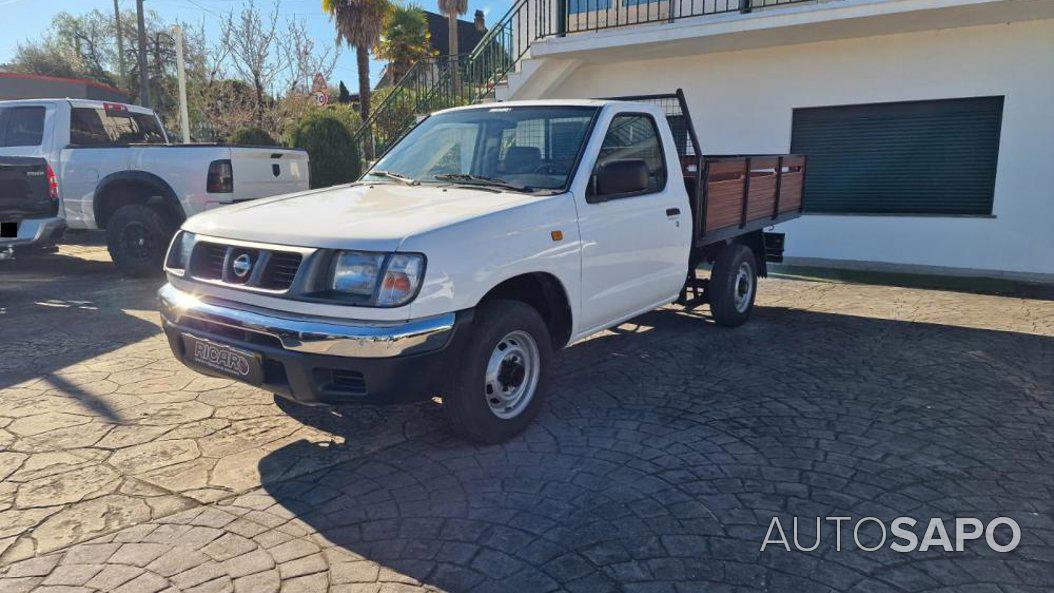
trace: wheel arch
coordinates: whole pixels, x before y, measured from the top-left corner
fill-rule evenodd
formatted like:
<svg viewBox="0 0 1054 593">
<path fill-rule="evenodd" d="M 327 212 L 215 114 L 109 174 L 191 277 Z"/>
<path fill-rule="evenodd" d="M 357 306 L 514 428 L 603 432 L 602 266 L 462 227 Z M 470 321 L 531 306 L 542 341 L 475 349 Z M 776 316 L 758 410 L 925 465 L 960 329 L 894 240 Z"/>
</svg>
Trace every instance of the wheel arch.
<svg viewBox="0 0 1054 593">
<path fill-rule="evenodd" d="M 536 310 L 548 327 L 554 350 L 567 346 L 572 334 L 573 322 L 573 313 L 568 293 L 562 282 L 554 275 L 548 272 L 530 272 L 513 276 L 502 281 L 488 291 L 480 298 L 478 305 L 493 299 L 513 300 L 523 302 Z"/>
<path fill-rule="evenodd" d="M 155 174 L 143 171 L 119 171 L 106 176 L 97 185 L 93 201 L 93 209 L 97 228 L 105 228 L 116 210 L 125 205 L 139 203 L 155 208 L 177 228 L 186 218 L 186 214 L 174 190 L 165 180 Z"/>
</svg>

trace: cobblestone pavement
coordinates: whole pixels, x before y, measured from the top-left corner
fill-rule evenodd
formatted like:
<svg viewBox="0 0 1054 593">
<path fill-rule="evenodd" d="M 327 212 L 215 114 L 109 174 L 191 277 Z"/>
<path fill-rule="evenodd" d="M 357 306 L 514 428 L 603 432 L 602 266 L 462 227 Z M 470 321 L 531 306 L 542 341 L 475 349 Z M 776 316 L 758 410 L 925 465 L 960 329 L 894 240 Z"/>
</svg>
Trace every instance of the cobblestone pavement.
<svg viewBox="0 0 1054 593">
<path fill-rule="evenodd" d="M 523 437 L 502 446 L 474 448 L 448 435 L 434 403 L 394 408 L 310 409 L 276 402 L 259 390 L 200 376 L 173 362 L 159 329 L 152 296 L 159 282 L 121 280 L 98 245 L 87 241 L 50 256 L 0 263 L 0 590 L 65 592 L 486 591 L 850 591 L 1047 592 L 1054 589 L 1054 301 L 888 287 L 772 279 L 762 282 L 756 319 L 735 331 L 717 328 L 701 313 L 664 308 L 565 351 L 541 416 Z M 843 531 L 841 552 L 827 522 L 815 552 L 787 551 L 778 545 L 759 551 L 773 516 L 787 528 L 799 516 L 802 546 L 812 545 L 815 517 L 916 517 L 920 540 L 929 517 L 976 516 L 986 521 L 1002 514 L 1021 524 L 1021 542 L 1012 553 L 998 554 L 974 540 L 961 552 L 862 552 Z M 865 546 L 879 536 L 874 524 L 860 531 Z"/>
</svg>

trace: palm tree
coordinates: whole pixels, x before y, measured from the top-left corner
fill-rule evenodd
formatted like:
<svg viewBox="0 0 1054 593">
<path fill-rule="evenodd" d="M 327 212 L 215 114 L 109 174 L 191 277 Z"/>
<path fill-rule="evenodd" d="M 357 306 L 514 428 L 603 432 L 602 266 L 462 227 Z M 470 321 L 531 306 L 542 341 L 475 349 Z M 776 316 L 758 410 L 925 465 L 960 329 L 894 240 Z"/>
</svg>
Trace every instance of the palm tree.
<svg viewBox="0 0 1054 593">
<path fill-rule="evenodd" d="M 458 16 L 467 13 L 467 0 L 438 0 L 438 7 L 441 13 L 445 14 L 448 18 L 449 32 L 448 38 L 449 42 L 448 46 L 450 59 L 450 65 L 453 76 L 451 80 L 455 94 L 459 93 L 461 84 L 460 75 L 460 70 L 457 58 L 459 53 L 458 30 Z"/>
<path fill-rule="evenodd" d="M 359 90 L 360 113 L 364 122 L 369 118 L 370 104 L 369 53 L 379 40 L 387 14 L 392 9 L 389 0 L 322 0 L 322 10 L 329 14 L 335 25 L 338 43 L 343 41 L 356 49 Z"/>
<path fill-rule="evenodd" d="M 391 84 L 397 84 L 416 61 L 434 56 L 435 51 L 431 48 L 430 36 L 424 11 L 412 4 L 405 7 L 395 6 L 389 14 L 379 41 L 373 52 L 377 57 L 388 61 L 388 73 Z"/>
</svg>

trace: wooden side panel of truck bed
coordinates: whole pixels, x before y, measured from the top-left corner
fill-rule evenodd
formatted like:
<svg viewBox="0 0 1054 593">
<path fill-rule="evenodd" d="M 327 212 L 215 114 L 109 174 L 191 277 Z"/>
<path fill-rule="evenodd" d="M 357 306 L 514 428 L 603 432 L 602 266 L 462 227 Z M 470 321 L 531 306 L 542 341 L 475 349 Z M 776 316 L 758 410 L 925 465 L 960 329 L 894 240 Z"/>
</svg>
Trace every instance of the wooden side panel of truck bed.
<svg viewBox="0 0 1054 593">
<path fill-rule="evenodd" d="M 706 210 L 703 217 L 703 236 L 722 229 L 756 227 L 761 223 L 772 220 L 783 219 L 800 211 L 802 202 L 802 192 L 805 169 L 805 157 L 798 155 L 758 155 L 754 156 L 737 156 L 703 157 L 703 202 Z"/>
</svg>

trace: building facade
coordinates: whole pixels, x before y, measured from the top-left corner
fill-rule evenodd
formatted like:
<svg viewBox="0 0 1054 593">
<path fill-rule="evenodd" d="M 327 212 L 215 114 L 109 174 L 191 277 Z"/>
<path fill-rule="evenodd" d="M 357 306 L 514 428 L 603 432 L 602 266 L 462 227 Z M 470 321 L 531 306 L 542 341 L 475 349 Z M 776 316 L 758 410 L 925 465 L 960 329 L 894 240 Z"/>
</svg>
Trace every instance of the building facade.
<svg viewBox="0 0 1054 593">
<path fill-rule="evenodd" d="M 114 87 L 88 80 L 63 78 L 31 74 L 0 72 L 0 100 L 42 98 L 74 98 L 121 102 L 127 102 L 131 99 L 126 92 Z"/>
<path fill-rule="evenodd" d="M 715 154 L 800 152 L 810 155 L 806 186 L 806 215 L 781 227 L 788 235 L 786 256 L 791 263 L 999 277 L 1054 282 L 1054 190 L 1044 174 L 1054 139 L 1054 0 L 830 0 L 823 2 L 755 1 L 725 10 L 724 0 L 704 0 L 714 14 L 682 15 L 688 4 L 672 0 L 570 0 L 563 35 L 540 36 L 498 94 L 498 99 L 608 97 L 684 90 L 704 153 Z"/>
</svg>

